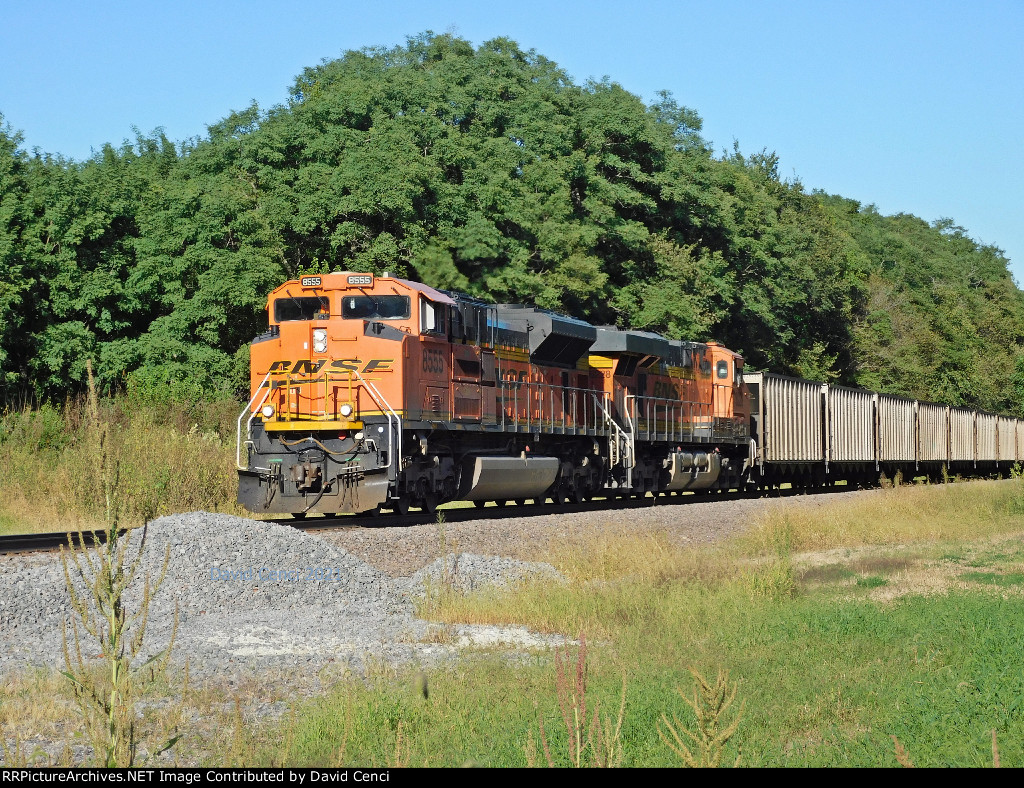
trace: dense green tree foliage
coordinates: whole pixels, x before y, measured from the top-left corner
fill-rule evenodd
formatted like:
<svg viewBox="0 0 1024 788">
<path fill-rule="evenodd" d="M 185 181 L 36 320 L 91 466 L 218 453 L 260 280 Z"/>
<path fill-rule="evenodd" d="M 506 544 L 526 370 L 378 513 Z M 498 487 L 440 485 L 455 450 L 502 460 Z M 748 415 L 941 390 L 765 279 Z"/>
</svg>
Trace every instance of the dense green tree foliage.
<svg viewBox="0 0 1024 788">
<path fill-rule="evenodd" d="M 665 93 L 650 107 L 610 80 L 577 85 L 553 62 L 504 38 L 474 46 L 456 37 L 426 33 L 395 49 L 365 49 L 305 70 L 292 85 L 287 104 L 262 111 L 254 105 L 209 127 L 207 136 L 176 147 L 158 131 L 78 163 L 25 150 L 23 139 L 0 122 L 0 397 L 64 397 L 82 384 L 88 357 L 105 387 L 134 386 L 155 396 L 196 397 L 243 387 L 247 343 L 263 324 L 266 292 L 299 272 L 343 269 L 393 272 L 491 300 L 532 302 L 600 323 L 651 329 L 677 338 L 718 339 L 742 352 L 754 367 L 942 401 L 1024 412 L 1024 295 L 1014 286 L 1001 251 L 978 245 L 950 221 L 930 225 L 912 216 L 883 217 L 873 209 L 780 179 L 774 154 L 715 154 L 701 135 L 701 118 Z"/>
</svg>

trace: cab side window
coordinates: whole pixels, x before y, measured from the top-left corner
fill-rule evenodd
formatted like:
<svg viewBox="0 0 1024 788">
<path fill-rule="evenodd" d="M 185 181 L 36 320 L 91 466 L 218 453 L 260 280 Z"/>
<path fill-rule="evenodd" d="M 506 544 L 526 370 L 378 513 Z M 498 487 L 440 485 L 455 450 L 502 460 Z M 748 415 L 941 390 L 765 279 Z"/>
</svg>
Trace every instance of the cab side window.
<svg viewBox="0 0 1024 788">
<path fill-rule="evenodd" d="M 445 319 L 445 306 L 434 303 L 425 298 L 421 298 L 420 302 L 421 308 L 420 323 L 421 333 L 438 334 L 444 334 L 446 330 Z"/>
<path fill-rule="evenodd" d="M 716 365 L 716 375 L 719 380 L 729 379 L 729 365 L 727 360 L 719 360 Z"/>
</svg>

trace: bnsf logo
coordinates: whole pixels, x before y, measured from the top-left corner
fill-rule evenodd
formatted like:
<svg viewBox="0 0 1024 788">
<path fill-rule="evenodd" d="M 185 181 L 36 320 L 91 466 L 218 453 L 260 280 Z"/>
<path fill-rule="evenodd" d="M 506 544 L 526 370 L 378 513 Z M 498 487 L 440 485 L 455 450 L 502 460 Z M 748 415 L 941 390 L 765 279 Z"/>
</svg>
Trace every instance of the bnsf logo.
<svg viewBox="0 0 1024 788">
<path fill-rule="evenodd" d="M 652 395 L 657 398 L 677 400 L 679 394 L 676 388 L 672 383 L 661 381 L 654 381 Z M 642 396 L 644 392 L 640 392 Z"/>
<path fill-rule="evenodd" d="M 303 287 L 317 287 L 321 286 L 322 281 L 321 277 L 317 276 L 309 276 L 305 277 L 302 277 L 299 284 Z"/>
<path fill-rule="evenodd" d="M 331 362 L 328 370 L 360 372 L 364 374 L 374 372 L 390 372 L 395 359 L 371 359 L 364 364 L 359 358 L 355 359 L 341 359 Z M 269 372 L 273 375 L 306 375 L 318 373 L 326 364 L 326 360 L 300 360 L 296 361 L 288 360 L 280 360 L 272 363 Z"/>
</svg>

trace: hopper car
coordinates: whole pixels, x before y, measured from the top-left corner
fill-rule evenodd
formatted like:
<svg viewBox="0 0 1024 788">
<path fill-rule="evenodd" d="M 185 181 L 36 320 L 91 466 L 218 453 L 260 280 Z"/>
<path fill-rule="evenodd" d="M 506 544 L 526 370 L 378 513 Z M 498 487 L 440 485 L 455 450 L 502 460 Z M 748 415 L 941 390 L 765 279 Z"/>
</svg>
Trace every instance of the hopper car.
<svg viewBox="0 0 1024 788">
<path fill-rule="evenodd" d="M 268 330 L 251 344 L 251 399 L 238 418 L 238 501 L 251 512 L 288 514 L 432 511 L 442 502 L 579 501 L 590 498 L 759 488 L 877 482 L 881 475 L 998 475 L 1024 459 L 1024 420 L 746 370 L 742 356 L 718 343 L 671 340 L 653 333 L 599 326 L 540 308 L 515 304 L 494 304 L 386 274 L 339 272 L 301 277 L 278 286 L 268 297 Z"/>
</svg>

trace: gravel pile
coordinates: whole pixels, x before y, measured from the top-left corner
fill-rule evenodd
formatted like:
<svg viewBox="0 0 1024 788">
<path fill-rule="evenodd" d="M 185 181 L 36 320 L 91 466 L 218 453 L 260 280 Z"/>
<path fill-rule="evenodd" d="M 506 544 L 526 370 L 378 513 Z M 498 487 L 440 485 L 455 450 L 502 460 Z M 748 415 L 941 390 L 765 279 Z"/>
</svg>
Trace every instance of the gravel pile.
<svg viewBox="0 0 1024 788">
<path fill-rule="evenodd" d="M 173 653 L 178 663 L 188 658 L 192 675 L 199 678 L 273 668 L 314 672 L 328 665 L 363 673 L 368 665 L 426 664 L 451 657 L 460 646 L 504 643 L 537 644 L 525 634 L 510 630 L 496 640 L 489 628 L 460 627 L 455 643 L 437 643 L 436 626 L 415 617 L 413 595 L 431 573 L 425 571 L 420 579 L 394 579 L 342 548 L 289 527 L 224 515 L 201 512 L 159 518 L 149 524 L 139 576 L 159 577 L 167 550 L 171 556 L 166 579 L 151 603 L 144 653 L 153 654 L 169 642 L 176 608 L 179 624 Z M 60 561 L 56 558 L 46 564 L 16 568 L 0 576 L 0 674 L 30 664 L 62 666 L 62 623 L 72 616 Z M 532 570 L 521 562 L 475 556 L 458 556 L 465 589 L 527 576 Z M 136 583 L 126 595 L 131 610 L 141 597 L 141 583 Z M 554 572 L 551 567 L 540 567 L 533 574 Z"/>
<path fill-rule="evenodd" d="M 179 662 L 188 657 L 192 676 L 242 676 L 252 669 L 266 675 L 296 670 L 309 677 L 328 664 L 362 674 L 368 665 L 393 666 L 450 659 L 465 647 L 549 647 L 562 642 L 558 637 L 541 637 L 513 628 L 458 626 L 443 628 L 416 618 L 414 603 L 428 585 L 438 585 L 446 578 L 463 592 L 531 578 L 558 579 L 558 573 L 544 561 L 554 550 L 590 543 L 601 534 L 661 533 L 679 545 L 712 541 L 742 531 L 777 505 L 822 506 L 844 498 L 877 494 L 869 490 L 781 499 L 726 498 L 706 501 L 692 496 L 600 510 L 549 513 L 544 507 L 505 507 L 494 520 L 481 513 L 452 511 L 442 533 L 438 525 L 332 530 L 313 536 L 285 526 L 202 512 L 163 517 L 150 523 L 142 570 L 155 578 L 170 547 L 170 567 L 163 587 L 153 601 L 145 648 L 150 654 L 167 644 L 176 604 L 180 621 L 174 653 Z M 7 556 L 0 565 L 0 674 L 32 664 L 63 666 L 60 629 L 71 612 L 59 559 Z"/>
</svg>

